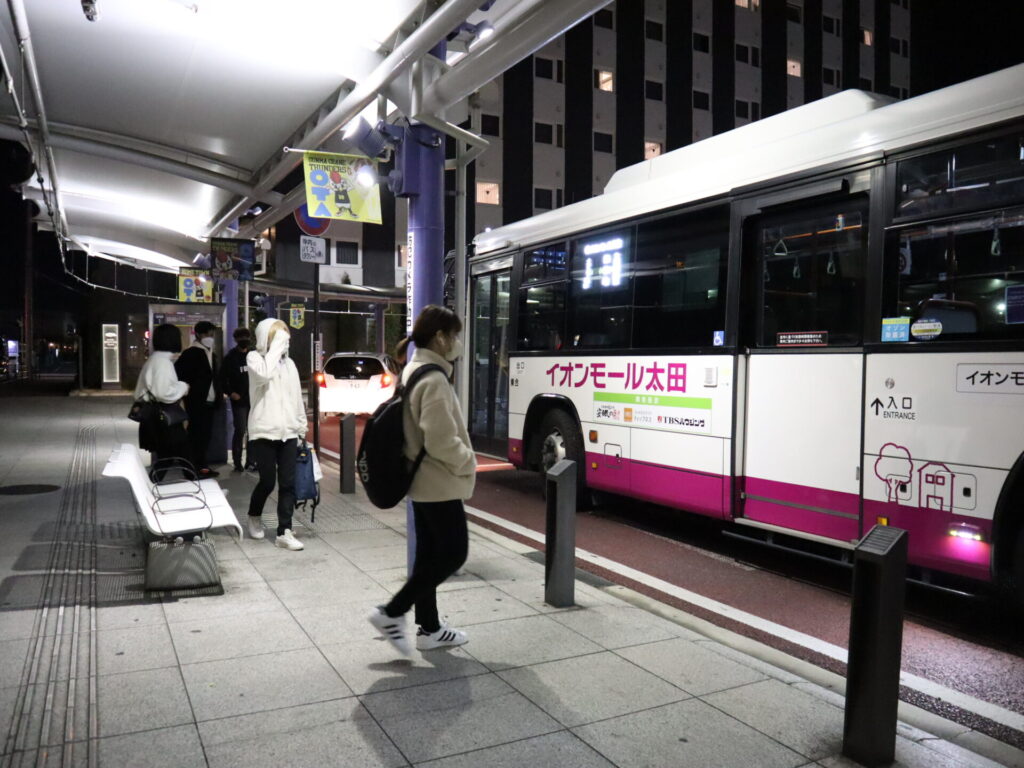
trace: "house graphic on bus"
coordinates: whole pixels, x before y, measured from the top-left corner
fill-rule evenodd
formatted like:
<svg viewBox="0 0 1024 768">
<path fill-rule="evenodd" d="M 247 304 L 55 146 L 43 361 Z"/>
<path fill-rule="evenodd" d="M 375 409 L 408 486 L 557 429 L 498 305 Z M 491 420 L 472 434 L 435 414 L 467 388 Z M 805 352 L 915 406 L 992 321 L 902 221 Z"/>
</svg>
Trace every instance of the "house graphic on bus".
<svg viewBox="0 0 1024 768">
<path fill-rule="evenodd" d="M 951 512 L 954 505 L 954 480 L 956 476 L 945 464 L 938 462 L 930 462 L 919 468 L 919 505 L 925 508 Z"/>
</svg>

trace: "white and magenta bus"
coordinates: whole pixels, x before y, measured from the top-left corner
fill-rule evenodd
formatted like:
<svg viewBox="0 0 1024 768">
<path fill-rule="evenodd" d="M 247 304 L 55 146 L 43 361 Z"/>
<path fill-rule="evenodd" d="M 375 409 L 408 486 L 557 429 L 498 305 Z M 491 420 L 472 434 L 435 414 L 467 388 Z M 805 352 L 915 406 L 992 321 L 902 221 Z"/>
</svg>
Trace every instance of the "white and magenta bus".
<svg viewBox="0 0 1024 768">
<path fill-rule="evenodd" d="M 1020 597 L 1024 583 L 1024 65 L 902 102 L 850 90 L 617 171 L 601 196 L 480 234 L 470 263 L 471 433 L 479 451 L 506 455 L 516 466 L 543 471 L 563 456 L 576 460 L 582 485 L 721 519 L 764 536 L 782 534 L 849 550 L 876 522 L 908 529 L 910 561 L 926 577 L 938 572 L 1009 584 Z"/>
</svg>

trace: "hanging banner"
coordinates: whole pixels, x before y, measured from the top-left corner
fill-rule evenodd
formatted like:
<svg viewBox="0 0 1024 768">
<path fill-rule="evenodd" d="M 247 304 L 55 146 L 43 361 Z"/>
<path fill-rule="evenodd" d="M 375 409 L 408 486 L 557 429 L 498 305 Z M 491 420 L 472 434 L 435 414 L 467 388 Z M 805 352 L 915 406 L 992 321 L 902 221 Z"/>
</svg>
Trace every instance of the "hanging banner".
<svg viewBox="0 0 1024 768">
<path fill-rule="evenodd" d="M 212 276 L 216 279 L 235 279 L 243 281 L 252 280 L 255 262 L 255 243 L 251 240 L 243 239 L 211 238 L 210 245 L 210 253 Z"/>
<path fill-rule="evenodd" d="M 305 318 L 305 304 L 292 303 L 294 304 L 287 305 L 289 317 L 289 324 L 292 328 L 299 329 L 304 328 Z"/>
<path fill-rule="evenodd" d="M 180 268 L 178 278 L 178 301 L 192 303 L 211 303 L 213 299 L 213 283 L 207 271 L 202 269 L 190 268 Z"/>
<path fill-rule="evenodd" d="M 374 162 L 360 156 L 326 153 L 307 152 L 302 156 L 306 187 L 306 205 L 310 216 L 322 219 L 338 219 L 382 224 L 379 188 L 375 183 L 367 188 L 357 183 L 356 176 L 359 169 L 365 166 L 377 170 Z"/>
</svg>

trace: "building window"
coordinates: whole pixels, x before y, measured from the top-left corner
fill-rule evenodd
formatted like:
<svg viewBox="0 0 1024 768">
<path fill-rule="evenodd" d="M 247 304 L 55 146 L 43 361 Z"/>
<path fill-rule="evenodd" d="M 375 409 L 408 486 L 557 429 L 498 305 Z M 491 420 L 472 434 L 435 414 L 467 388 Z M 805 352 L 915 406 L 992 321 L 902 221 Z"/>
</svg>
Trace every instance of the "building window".
<svg viewBox="0 0 1024 768">
<path fill-rule="evenodd" d="M 658 22 L 650 20 L 646 20 L 645 25 L 645 35 L 647 39 L 660 42 L 664 40 L 664 28 L 662 24 Z"/>
<path fill-rule="evenodd" d="M 859 89 L 870 92 L 873 87 L 871 79 L 860 77 L 858 85 Z"/>
<path fill-rule="evenodd" d="M 841 71 L 827 67 L 823 67 L 822 72 L 822 78 L 824 83 L 828 85 L 832 85 L 838 88 L 841 87 Z"/>
<path fill-rule="evenodd" d="M 904 58 L 908 58 L 909 54 L 909 45 L 907 40 L 894 37 L 890 37 L 890 52 L 895 55 L 899 55 Z"/>
<path fill-rule="evenodd" d="M 662 143 L 654 141 L 644 141 L 644 158 L 648 160 L 661 155 L 663 151 Z"/>
<path fill-rule="evenodd" d="M 493 205 L 500 205 L 500 197 L 499 184 L 496 182 L 484 182 L 478 181 L 476 184 L 477 191 L 476 196 L 476 202 L 480 204 Z"/>
<path fill-rule="evenodd" d="M 760 55 L 760 49 L 756 46 L 752 46 L 750 53 L 750 62 L 751 66 L 759 68 L 761 66 Z"/>
<path fill-rule="evenodd" d="M 787 75 L 795 77 L 802 77 L 802 64 L 800 60 L 791 58 L 787 60 Z"/>
<path fill-rule="evenodd" d="M 554 127 L 553 125 L 541 122 L 535 122 L 534 139 L 535 143 L 549 144 L 553 144 L 554 140 Z"/>
<path fill-rule="evenodd" d="M 534 188 L 534 208 L 538 210 L 551 210 L 553 206 L 553 190 L 544 188 Z"/>
<path fill-rule="evenodd" d="M 741 100 L 736 100 L 735 105 L 735 114 L 737 118 L 745 119 L 749 119 L 750 113 L 748 102 Z"/>
<path fill-rule="evenodd" d="M 559 188 L 555 190 L 556 194 L 556 207 L 562 207 L 564 204 L 563 193 L 563 189 Z"/>
<path fill-rule="evenodd" d="M 750 50 L 748 46 L 743 44 L 736 44 L 736 61 L 743 63 L 749 63 L 750 55 Z"/>
<path fill-rule="evenodd" d="M 735 0 L 736 6 L 753 11 L 758 10 L 760 5 L 760 0 Z"/>
<path fill-rule="evenodd" d="M 823 29 L 825 33 L 837 36 L 841 36 L 841 20 L 830 16 L 825 15 L 822 17 Z"/>
<path fill-rule="evenodd" d="M 750 109 L 751 116 L 751 120 L 759 120 L 761 116 L 760 111 L 760 104 L 757 102 L 751 102 L 751 111 Z"/>
<path fill-rule="evenodd" d="M 595 26 L 608 29 L 614 29 L 614 19 L 613 12 L 608 9 L 603 9 L 595 13 L 593 17 Z"/>
<path fill-rule="evenodd" d="M 563 64 L 562 60 L 554 60 L 541 57 L 536 57 L 534 61 L 535 65 L 535 76 L 539 78 L 553 80 L 560 83 L 563 82 Z"/>
<path fill-rule="evenodd" d="M 788 21 L 798 24 L 802 24 L 802 10 L 801 6 L 794 3 L 787 3 L 786 8 L 786 16 Z"/>
<path fill-rule="evenodd" d="M 710 40 L 709 36 L 699 33 L 693 33 L 693 47 L 695 51 L 709 53 L 710 51 Z"/>
<path fill-rule="evenodd" d="M 335 264 L 340 265 L 359 265 L 359 245 L 357 242 L 343 241 L 335 241 Z"/>
<path fill-rule="evenodd" d="M 866 46 L 873 46 L 874 39 L 874 35 L 872 30 L 867 28 L 861 28 L 861 43 Z"/>
<path fill-rule="evenodd" d="M 594 87 L 601 91 L 610 92 L 614 92 L 614 73 L 608 70 L 594 70 Z"/>
<path fill-rule="evenodd" d="M 593 135 L 594 152 L 613 153 L 614 149 L 614 138 L 612 134 L 595 131 Z"/>
<path fill-rule="evenodd" d="M 500 117 L 484 113 L 481 116 L 481 134 L 489 136 L 500 137 Z"/>
<path fill-rule="evenodd" d="M 663 88 L 663 84 L 659 82 L 649 80 L 645 80 L 645 95 L 647 99 L 658 101 L 662 101 L 664 97 Z"/>
<path fill-rule="evenodd" d="M 695 90 L 693 92 L 693 105 L 694 109 L 706 110 L 710 110 L 710 95 L 706 92 Z"/>
</svg>

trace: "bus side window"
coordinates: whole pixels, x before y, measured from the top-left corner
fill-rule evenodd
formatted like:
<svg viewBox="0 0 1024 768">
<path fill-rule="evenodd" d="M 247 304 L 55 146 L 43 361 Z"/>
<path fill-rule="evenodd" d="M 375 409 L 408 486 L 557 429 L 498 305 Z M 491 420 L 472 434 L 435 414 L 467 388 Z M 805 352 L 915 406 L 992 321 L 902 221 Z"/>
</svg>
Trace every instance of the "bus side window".
<svg viewBox="0 0 1024 768">
<path fill-rule="evenodd" d="M 560 282 L 529 286 L 520 290 L 519 303 L 519 332 L 518 349 L 523 351 L 534 350 L 558 350 L 562 348 L 564 335 L 564 322 L 566 311 L 566 283 Z"/>
<path fill-rule="evenodd" d="M 725 290 L 729 224 L 728 209 L 724 207 L 695 214 L 679 215 L 641 224 L 638 228 L 633 321 L 633 347 L 652 348 L 677 346 L 692 347 L 712 346 L 716 331 L 725 329 Z"/>
<path fill-rule="evenodd" d="M 867 238 L 866 201 L 847 201 L 839 205 L 767 215 L 759 223 L 757 241 L 761 294 L 760 345 L 764 347 L 799 345 L 855 346 L 861 343 L 864 291 L 864 272 Z"/>
<path fill-rule="evenodd" d="M 929 320 L 941 324 L 926 336 L 914 337 L 912 328 L 910 341 L 933 341 L 945 339 L 1024 339 L 1024 225 L 1024 206 L 973 217 L 907 225 L 891 233 L 886 242 L 883 312 L 885 317 L 908 317 L 912 321 Z"/>
</svg>

